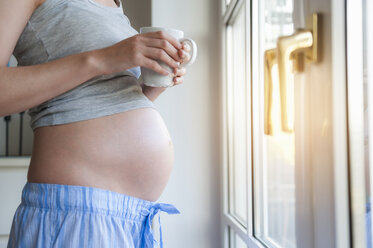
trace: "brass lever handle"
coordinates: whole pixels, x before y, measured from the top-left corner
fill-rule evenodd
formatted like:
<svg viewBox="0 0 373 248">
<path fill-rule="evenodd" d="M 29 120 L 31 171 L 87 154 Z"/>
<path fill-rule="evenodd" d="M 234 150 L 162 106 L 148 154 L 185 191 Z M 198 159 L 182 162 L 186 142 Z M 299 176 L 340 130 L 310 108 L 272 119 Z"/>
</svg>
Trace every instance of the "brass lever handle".
<svg viewBox="0 0 373 248">
<path fill-rule="evenodd" d="M 310 62 L 317 62 L 319 50 L 318 41 L 318 28 L 319 14 L 313 14 L 312 23 L 312 29 L 301 29 L 296 31 L 293 35 L 280 37 L 277 43 L 277 49 L 272 49 L 265 52 L 265 83 L 264 88 L 265 99 L 264 107 L 265 111 L 264 116 L 264 131 L 266 135 L 273 135 L 273 125 L 271 117 L 272 107 L 272 81 L 271 70 L 276 59 L 278 64 L 279 78 L 280 99 L 281 105 L 281 118 L 282 130 L 286 132 L 293 132 L 293 125 L 289 119 L 289 112 L 293 106 L 289 104 L 290 100 L 289 90 L 289 82 L 291 81 L 292 73 L 293 63 L 295 71 L 299 72 L 303 72 L 303 66 L 305 61 Z"/>
</svg>

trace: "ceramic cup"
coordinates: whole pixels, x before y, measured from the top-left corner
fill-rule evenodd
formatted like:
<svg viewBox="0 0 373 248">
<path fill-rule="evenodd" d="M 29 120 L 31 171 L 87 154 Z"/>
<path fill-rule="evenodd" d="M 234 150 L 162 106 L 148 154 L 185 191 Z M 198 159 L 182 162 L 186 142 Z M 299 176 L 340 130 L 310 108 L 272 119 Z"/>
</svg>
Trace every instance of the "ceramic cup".
<svg viewBox="0 0 373 248">
<path fill-rule="evenodd" d="M 173 69 L 163 62 L 158 60 L 156 61 L 171 74 L 167 75 L 169 76 L 165 76 L 145 67 L 141 67 L 141 71 L 142 79 L 145 85 L 153 87 L 169 87 L 174 85 L 173 79 L 175 76 L 173 72 Z M 185 67 L 193 64 L 196 58 L 197 54 L 197 48 L 196 44 L 193 40 L 188 38 L 184 38 L 184 32 L 180 30 L 167 28 L 157 27 L 141 27 L 140 30 L 140 34 L 144 33 L 160 31 L 164 31 L 177 39 L 182 43 L 186 43 L 190 45 L 191 49 L 190 53 L 191 57 L 189 61 L 180 65 L 180 67 Z"/>
</svg>

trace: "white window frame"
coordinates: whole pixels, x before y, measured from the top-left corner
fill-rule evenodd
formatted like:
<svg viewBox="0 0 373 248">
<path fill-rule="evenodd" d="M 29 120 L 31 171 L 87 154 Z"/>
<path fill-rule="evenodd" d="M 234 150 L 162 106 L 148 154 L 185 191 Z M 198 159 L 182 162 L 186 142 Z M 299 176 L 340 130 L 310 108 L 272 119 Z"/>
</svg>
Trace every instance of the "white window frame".
<svg viewBox="0 0 373 248">
<path fill-rule="evenodd" d="M 365 91 L 368 91 L 369 141 L 369 166 L 372 166 L 372 122 L 373 112 L 372 105 L 373 101 L 370 97 L 373 91 L 371 85 L 371 73 L 372 69 L 370 64 L 371 58 L 368 57 L 372 54 L 369 44 L 371 37 L 370 31 L 364 29 L 364 17 L 365 13 L 370 13 L 373 8 L 371 1 L 367 1 L 364 7 L 364 0 L 347 0 L 347 23 L 347 47 L 347 53 L 348 59 L 347 63 L 348 99 L 349 149 L 350 181 L 351 202 L 350 204 L 352 243 L 353 247 L 367 247 L 366 224 L 366 183 L 370 183 L 370 187 L 372 187 L 371 182 L 366 182 L 365 177 L 369 172 L 365 167 L 366 160 L 365 157 L 367 151 L 365 151 L 365 120 L 364 111 Z M 368 79 L 367 85 L 367 89 L 364 89 L 364 59 L 365 53 L 368 53 L 367 70 Z M 364 41 L 364 31 L 368 31 L 367 36 L 368 40 Z M 367 14 L 367 23 L 370 23 L 370 15 Z M 367 51 L 364 50 L 365 42 L 368 44 Z"/>
<path fill-rule="evenodd" d="M 251 71 L 251 36 L 250 32 L 251 22 L 251 1 L 247 0 L 232 0 L 228 6 L 225 6 L 225 0 L 221 0 L 222 8 L 221 34 L 223 57 L 222 70 L 223 82 L 222 89 L 223 111 L 222 117 L 223 129 L 223 161 L 222 165 L 223 177 L 223 214 L 222 212 L 223 227 L 224 247 L 229 247 L 229 229 L 239 236 L 248 247 L 259 248 L 265 248 L 253 235 L 253 225 L 252 192 L 252 181 L 251 179 L 252 161 L 248 161 L 249 166 L 247 169 L 246 179 L 248 200 L 247 205 L 248 224 L 246 228 L 229 213 L 229 185 L 228 178 L 229 174 L 228 153 L 227 114 L 227 70 L 226 28 L 229 24 L 231 19 L 235 17 L 240 8 L 245 8 L 246 24 L 247 29 L 246 36 L 246 54 L 247 82 L 248 87 L 247 92 L 247 106 L 249 123 L 251 123 Z M 249 140 L 247 149 L 251 154 L 251 127 L 248 131 Z"/>
<path fill-rule="evenodd" d="M 332 45 L 332 65 L 333 91 L 332 96 L 333 108 L 333 158 L 331 166 L 333 166 L 333 174 L 327 176 L 334 181 L 333 198 L 328 204 L 334 213 L 334 236 L 330 238 L 337 247 L 350 247 L 350 233 L 349 212 L 348 203 L 349 199 L 348 188 L 348 166 L 347 123 L 341 123 L 341 120 L 347 120 L 346 77 L 346 27 L 345 22 L 346 14 L 345 1 L 335 0 L 331 0 L 331 5 Z M 252 177 L 252 163 L 247 174 L 248 194 L 248 228 L 246 229 L 228 213 L 228 155 L 226 151 L 228 150 L 227 127 L 227 102 L 226 90 L 227 86 L 226 59 L 226 27 L 236 8 L 246 2 L 246 24 L 249 29 L 254 28 L 247 33 L 247 65 L 249 74 L 248 79 L 251 85 L 255 75 L 251 75 L 252 71 L 258 70 L 258 65 L 251 61 L 258 61 L 258 54 L 251 54 L 253 48 L 258 47 L 257 39 L 251 39 L 252 31 L 255 31 L 255 23 L 258 13 L 254 13 L 256 9 L 256 2 L 261 0 L 249 1 L 251 0 L 232 0 L 228 6 L 225 6 L 225 0 L 221 0 L 221 37 L 222 65 L 221 63 L 222 81 L 222 133 L 223 137 L 222 150 L 222 190 L 223 194 L 222 201 L 222 235 L 224 239 L 224 247 L 229 247 L 228 227 L 232 230 L 250 247 L 256 248 L 265 246 L 253 236 L 254 216 L 253 210 Z M 298 231 L 297 238 L 301 237 L 303 241 L 310 239 L 310 237 L 304 238 L 308 231 L 314 232 L 311 238 L 313 244 L 321 244 L 325 240 L 325 236 L 318 220 L 320 220 L 321 212 L 317 212 L 316 216 L 312 215 L 307 217 L 312 222 L 319 223 L 315 225 L 313 230 L 307 230 L 307 228 L 297 227 Z M 313 185 L 312 188 L 301 190 L 312 191 L 312 199 L 322 199 L 323 193 Z M 304 151 L 304 157 L 299 158 L 305 162 L 309 161 L 309 152 Z M 250 97 L 249 110 L 258 106 L 251 106 L 251 104 L 256 104 L 254 99 Z M 318 211 L 321 209 L 313 209 L 313 211 Z M 252 144 L 250 145 L 256 146 L 259 144 Z M 253 19 L 253 25 L 250 23 Z M 317 183 L 317 179 L 313 183 Z M 305 207 L 301 205 L 298 207 Z"/>
</svg>

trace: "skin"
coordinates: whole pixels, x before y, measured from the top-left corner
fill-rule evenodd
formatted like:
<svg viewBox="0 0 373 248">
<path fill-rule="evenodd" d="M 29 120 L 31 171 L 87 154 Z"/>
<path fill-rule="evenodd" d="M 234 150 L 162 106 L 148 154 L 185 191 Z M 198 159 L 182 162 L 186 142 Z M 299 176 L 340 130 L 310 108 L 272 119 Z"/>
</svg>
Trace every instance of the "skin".
<svg viewBox="0 0 373 248">
<path fill-rule="evenodd" d="M 158 111 L 152 108 L 140 108 L 102 117 L 60 125 L 36 128 L 34 132 L 34 143 L 28 177 L 28 182 L 77 185 L 101 188 L 129 195 L 151 201 L 156 201 L 163 191 L 168 181 L 174 161 L 173 144 L 164 122 Z M 186 70 L 178 68 L 178 64 L 189 60 L 189 47 L 182 44 L 164 32 L 157 32 L 136 35 L 108 47 L 91 51 L 71 55 L 38 65 L 7 68 L 6 65 L 17 41 L 32 13 L 45 0 L 0 0 L 0 33 L 0 47 L 2 51 L 0 55 L 0 116 L 21 112 L 72 89 L 80 84 L 97 75 L 114 73 L 138 66 L 144 66 L 164 75 L 169 73 L 155 61 L 159 59 L 175 69 L 174 85 L 182 84 Z M 153 101 L 168 88 L 155 88 L 142 85 L 144 95 Z M 113 1 L 96 0 L 101 4 L 114 5 Z"/>
</svg>

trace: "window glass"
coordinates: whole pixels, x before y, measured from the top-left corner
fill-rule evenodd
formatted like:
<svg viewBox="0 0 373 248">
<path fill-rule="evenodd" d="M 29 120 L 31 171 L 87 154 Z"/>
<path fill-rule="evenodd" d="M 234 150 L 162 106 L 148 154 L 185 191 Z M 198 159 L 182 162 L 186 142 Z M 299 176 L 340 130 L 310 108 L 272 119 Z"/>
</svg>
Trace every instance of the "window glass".
<svg viewBox="0 0 373 248">
<path fill-rule="evenodd" d="M 230 240 L 230 248 L 248 248 L 248 246 L 246 244 L 237 233 L 234 232 L 233 229 L 230 228 L 229 230 Z"/>
<path fill-rule="evenodd" d="M 273 136 L 268 136 L 263 133 L 262 140 L 262 159 L 261 164 L 255 164 L 255 176 L 254 180 L 257 180 L 255 191 L 255 209 L 256 223 L 255 236 L 271 247 L 285 247 L 287 248 L 296 247 L 295 224 L 295 144 L 294 133 L 283 132 L 281 127 L 280 97 L 277 65 L 272 67 L 273 91 L 273 104 L 272 117 L 274 125 L 273 130 Z M 280 36 L 289 35 L 294 32 L 293 15 L 293 0 L 264 0 L 260 2 L 260 46 L 261 50 L 260 54 L 264 55 L 266 50 L 276 48 L 277 41 Z M 259 84 L 264 92 L 264 76 Z M 264 64 L 261 71 L 264 71 Z M 293 93 L 289 92 L 290 97 Z"/>
</svg>

